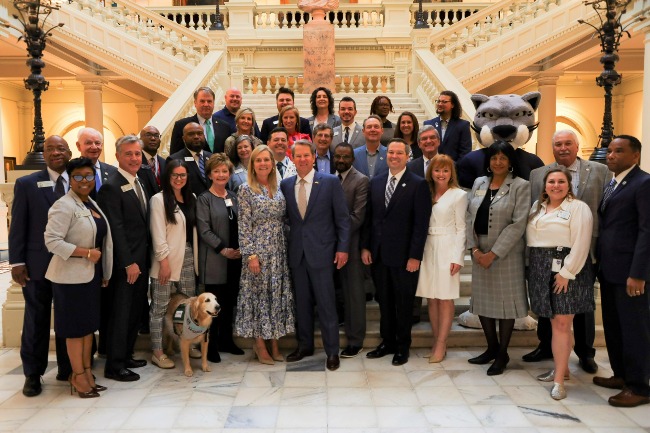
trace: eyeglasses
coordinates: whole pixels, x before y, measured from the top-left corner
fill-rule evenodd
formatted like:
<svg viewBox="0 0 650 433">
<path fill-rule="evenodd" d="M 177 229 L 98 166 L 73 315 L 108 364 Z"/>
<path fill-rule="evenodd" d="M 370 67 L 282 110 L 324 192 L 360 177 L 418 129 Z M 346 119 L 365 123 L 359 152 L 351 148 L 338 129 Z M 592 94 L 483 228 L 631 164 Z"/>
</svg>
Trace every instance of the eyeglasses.
<svg viewBox="0 0 650 433">
<path fill-rule="evenodd" d="M 171 176 L 172 179 L 183 179 L 187 178 L 187 173 L 172 173 Z"/>
<path fill-rule="evenodd" d="M 444 104 L 451 103 L 451 100 L 439 100 L 439 99 L 434 102 L 437 104 L 442 104 L 440 105 Z"/>
<path fill-rule="evenodd" d="M 88 182 L 94 181 L 95 179 L 95 174 L 90 174 L 85 176 L 81 175 L 72 175 L 71 178 L 76 181 L 79 182 L 80 182 L 85 179 Z"/>
<path fill-rule="evenodd" d="M 161 136 L 160 134 L 154 133 L 145 133 L 144 136 L 150 138 L 160 138 Z"/>
</svg>

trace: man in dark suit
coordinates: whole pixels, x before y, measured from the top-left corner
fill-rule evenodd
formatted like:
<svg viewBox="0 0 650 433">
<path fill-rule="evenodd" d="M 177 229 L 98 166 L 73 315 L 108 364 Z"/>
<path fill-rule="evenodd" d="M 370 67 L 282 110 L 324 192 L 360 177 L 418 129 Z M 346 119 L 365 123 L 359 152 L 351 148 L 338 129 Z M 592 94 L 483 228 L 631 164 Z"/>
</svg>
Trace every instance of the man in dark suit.
<svg viewBox="0 0 650 433">
<path fill-rule="evenodd" d="M 427 125 L 419 130 L 417 139 L 418 141 L 418 145 L 422 152 L 422 156 L 412 160 L 407 164 L 407 168 L 412 172 L 425 179 L 426 170 L 428 167 L 430 161 L 434 156 L 438 154 L 438 150 L 440 143 L 438 131 L 432 125 Z"/>
<path fill-rule="evenodd" d="M 22 287 L 25 305 L 20 353 L 25 380 L 22 393 L 28 397 L 39 395 L 42 391 L 41 378 L 47 368 L 50 334 L 50 321 L 53 295 L 50 281 L 44 278 L 51 256 L 44 244 L 43 234 L 47 225 L 49 208 L 60 197 L 64 195 L 69 186 L 65 166 L 72 156 L 67 143 L 61 136 L 49 136 L 44 143 L 43 155 L 47 168 L 16 180 L 9 235 L 9 257 L 12 279 Z M 56 350 L 58 369 L 57 380 L 67 380 L 71 370 L 67 352 L 65 339 L 56 337 Z"/>
<path fill-rule="evenodd" d="M 406 167 L 410 151 L 409 146 L 404 140 L 397 138 L 391 140 L 388 145 L 387 155 L 389 171 L 376 176 L 370 182 L 367 208 L 361 243 L 362 249 L 361 257 L 364 264 L 368 265 L 372 264 L 373 278 L 377 291 L 376 295 L 380 308 L 380 333 L 383 341 L 377 348 L 367 354 L 367 358 L 380 358 L 388 354 L 394 354 L 392 365 L 402 365 L 408 362 L 411 340 L 412 312 L 418 277 L 418 273 L 425 243 L 431 211 L 429 188 L 425 180 L 409 171 Z"/>
<path fill-rule="evenodd" d="M 459 99 L 455 93 L 448 90 L 443 90 L 436 101 L 436 110 L 438 117 L 425 121 L 424 125 L 433 125 L 442 139 L 439 149 L 439 153 L 449 155 L 454 161 L 458 161 L 465 155 L 471 151 L 471 143 L 470 124 L 468 121 L 461 119 L 462 109 Z"/>
<path fill-rule="evenodd" d="M 206 163 L 212 154 L 205 150 L 205 138 L 203 134 L 203 129 L 198 123 L 192 122 L 185 125 L 183 132 L 183 136 L 184 148 L 166 158 L 168 161 L 175 159 L 185 161 L 188 165 L 188 182 L 192 191 L 197 197 L 203 192 L 209 188 L 211 183 L 208 178 L 208 174 L 205 170 Z"/>
<path fill-rule="evenodd" d="M 286 106 L 294 106 L 294 93 L 290 88 L 280 87 L 276 96 L 276 102 L 278 113 Z M 278 125 L 278 119 L 279 115 L 275 115 L 264 120 L 262 125 L 262 129 L 260 135 L 260 139 L 265 143 L 268 141 L 270 134 Z M 300 117 L 300 132 L 311 135 L 311 130 L 308 119 Z"/>
<path fill-rule="evenodd" d="M 381 144 L 381 138 L 384 131 L 381 119 L 376 115 L 370 115 L 363 123 L 363 133 L 365 138 L 366 144 L 354 150 L 355 161 L 353 167 L 370 179 L 388 170 L 386 155 L 386 147 Z"/>
<path fill-rule="evenodd" d="M 212 153 L 224 151 L 225 140 L 231 135 L 230 128 L 224 121 L 219 120 L 213 116 L 215 93 L 208 87 L 200 87 L 194 93 L 194 103 L 197 114 L 179 120 L 174 123 L 170 144 L 170 154 L 177 153 L 185 147 L 183 140 L 183 129 L 189 123 L 198 123 L 204 131 L 204 150 Z"/>
<path fill-rule="evenodd" d="M 641 151 L 641 143 L 637 138 L 626 135 L 619 135 L 607 147 L 607 166 L 614 174 L 614 178 L 605 190 L 599 209 L 599 231 L 597 253 L 600 268 L 598 276 L 601 286 L 601 293 L 603 324 L 608 355 L 613 374 L 611 378 L 593 377 L 594 384 L 608 388 L 621 389 L 620 393 L 609 398 L 609 405 L 620 407 L 633 407 L 650 403 L 650 296 L 649 290 L 650 271 L 650 175 L 638 167 Z"/>
<path fill-rule="evenodd" d="M 333 134 L 333 145 L 335 146 L 343 142 L 347 142 L 354 148 L 360 147 L 366 144 L 362 126 L 357 123 L 355 119 L 357 113 L 356 102 L 350 96 L 344 96 L 339 103 L 339 109 L 338 113 L 341 120 L 341 125 L 334 127 Z"/>
<path fill-rule="evenodd" d="M 214 118 L 225 123 L 229 126 L 231 133 L 236 133 L 237 130 L 235 118 L 237 113 L 241 108 L 243 100 L 241 91 L 234 87 L 229 89 L 225 92 L 224 99 L 225 104 L 222 109 L 214 113 Z M 256 122 L 253 126 L 255 136 L 260 137 L 260 131 Z"/>
<path fill-rule="evenodd" d="M 281 189 L 286 199 L 287 214 L 290 224 L 288 255 L 295 289 L 298 348 L 287 357 L 287 362 L 295 362 L 314 353 L 314 302 L 316 303 L 324 348 L 327 355 L 326 367 L 330 370 L 339 369 L 339 339 L 338 324 L 335 305 L 335 293 L 333 277 L 335 264 L 338 270 L 345 265 L 348 259 L 350 224 L 349 216 L 342 187 L 338 178 L 332 175 L 316 172 L 313 167 L 315 158 L 315 153 L 311 143 L 305 140 L 297 140 L 292 151 L 298 175 L 282 180 Z"/>
<path fill-rule="evenodd" d="M 595 250 L 598 233 L 598 216 L 597 212 L 604 190 L 612 176 L 605 165 L 578 158 L 579 143 L 576 134 L 569 130 L 560 130 L 553 135 L 552 148 L 555 162 L 534 170 L 530 173 L 531 195 L 531 204 L 538 200 L 544 188 L 544 178 L 549 170 L 562 166 L 566 167 L 571 172 L 573 193 L 576 198 L 586 203 L 592 211 L 593 219 L 593 230 L 591 244 L 592 256 L 595 260 Z M 595 322 L 594 311 L 586 313 L 575 314 L 573 320 L 574 337 L 575 341 L 574 350 L 579 359 L 579 364 L 584 371 L 591 374 L 596 373 L 598 367 L 594 359 L 596 350 L 593 346 L 595 335 Z M 539 317 L 538 322 L 537 333 L 540 343 L 535 350 L 523 356 L 524 362 L 536 362 L 545 359 L 551 359 L 553 355 L 551 346 L 552 334 L 550 319 Z"/>
<path fill-rule="evenodd" d="M 352 358 L 358 355 L 362 350 L 366 332 L 366 305 L 364 281 L 364 272 L 360 254 L 360 231 L 365 218 L 369 179 L 353 167 L 354 153 L 352 146 L 347 143 L 341 143 L 335 148 L 334 159 L 337 175 L 341 182 L 350 219 L 350 243 L 347 266 L 335 271 L 338 275 L 342 288 L 344 303 L 345 332 L 347 340 L 347 345 L 340 354 L 342 358 Z"/>
<path fill-rule="evenodd" d="M 108 180 L 109 175 L 117 171 L 116 167 L 105 163 L 99 160 L 103 149 L 103 137 L 100 132 L 92 128 L 83 128 L 78 132 L 78 136 L 76 144 L 81 156 L 91 159 L 95 167 L 96 174 L 95 189 L 90 195 L 95 200 L 97 193 L 103 183 Z"/>
<path fill-rule="evenodd" d="M 146 366 L 146 361 L 133 359 L 134 347 L 141 319 L 142 305 L 147 295 L 150 237 L 149 232 L 148 205 L 149 197 L 137 177 L 137 173 L 142 163 L 142 142 L 135 135 L 126 135 L 116 141 L 116 156 L 119 166 L 118 171 L 112 174 L 103 185 L 98 194 L 98 204 L 105 213 L 110 226 L 113 240 L 114 260 L 113 274 L 109 286 L 110 300 L 107 331 L 105 377 L 119 381 L 137 381 L 141 376 L 128 369 Z"/>
<path fill-rule="evenodd" d="M 334 174 L 336 170 L 334 160 L 334 149 L 332 146 L 332 127 L 327 124 L 317 124 L 313 131 L 314 142 L 316 149 L 316 159 L 314 165 L 315 170 L 321 173 Z"/>
<path fill-rule="evenodd" d="M 161 136 L 159 130 L 154 126 L 145 126 L 140 133 L 140 139 L 143 144 L 142 165 L 149 169 L 153 173 L 155 181 L 155 190 L 150 191 L 151 195 L 160 191 L 161 190 L 160 183 L 161 176 L 165 169 L 166 160 L 157 154 L 161 143 Z"/>
</svg>

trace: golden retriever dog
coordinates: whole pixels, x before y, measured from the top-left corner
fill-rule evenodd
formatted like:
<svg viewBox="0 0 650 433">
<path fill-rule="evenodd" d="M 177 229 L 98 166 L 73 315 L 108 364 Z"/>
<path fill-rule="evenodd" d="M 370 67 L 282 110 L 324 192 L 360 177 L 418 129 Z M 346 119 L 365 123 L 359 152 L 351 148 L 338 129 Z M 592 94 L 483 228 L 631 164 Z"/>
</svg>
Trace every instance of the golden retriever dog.
<svg viewBox="0 0 650 433">
<path fill-rule="evenodd" d="M 190 364 L 190 349 L 192 345 L 200 342 L 201 350 L 201 361 L 202 371 L 207 372 L 211 371 L 207 358 L 207 350 L 209 338 L 209 331 L 213 318 L 219 314 L 220 307 L 214 294 L 206 292 L 192 298 L 180 293 L 175 293 L 171 296 L 164 319 L 163 332 L 163 347 L 167 347 L 168 356 L 174 354 L 173 346 L 175 341 L 179 342 L 184 371 L 185 375 L 189 377 L 193 376 L 193 371 Z"/>
</svg>

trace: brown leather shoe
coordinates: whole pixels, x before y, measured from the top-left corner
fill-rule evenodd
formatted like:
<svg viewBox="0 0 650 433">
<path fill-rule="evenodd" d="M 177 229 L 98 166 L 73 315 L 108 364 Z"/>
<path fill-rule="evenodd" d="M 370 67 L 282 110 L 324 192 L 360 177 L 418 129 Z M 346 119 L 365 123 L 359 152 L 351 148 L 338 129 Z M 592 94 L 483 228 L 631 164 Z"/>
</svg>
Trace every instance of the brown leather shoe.
<svg viewBox="0 0 650 433">
<path fill-rule="evenodd" d="M 650 403 L 650 397 L 638 395 L 633 393 L 630 389 L 626 388 L 623 391 L 616 395 L 609 398 L 608 401 L 610 405 L 617 407 L 634 407 Z"/>
<path fill-rule="evenodd" d="M 622 390 L 626 384 L 622 378 L 613 376 L 608 378 L 595 376 L 593 378 L 593 382 L 595 385 L 611 389 L 618 389 Z"/>
</svg>

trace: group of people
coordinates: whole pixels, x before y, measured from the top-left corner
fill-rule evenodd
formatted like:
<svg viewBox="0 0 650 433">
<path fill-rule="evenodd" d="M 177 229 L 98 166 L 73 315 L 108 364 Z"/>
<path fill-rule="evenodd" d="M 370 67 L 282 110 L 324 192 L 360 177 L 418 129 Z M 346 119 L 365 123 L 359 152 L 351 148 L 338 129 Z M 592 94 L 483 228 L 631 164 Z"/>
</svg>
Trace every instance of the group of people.
<svg viewBox="0 0 650 433">
<path fill-rule="evenodd" d="M 488 349 L 469 363 L 490 364 L 488 375 L 502 374 L 509 361 L 508 346 L 516 318 L 526 316 L 530 310 L 551 321 L 532 362 L 552 355 L 555 368 L 538 379 L 554 383 L 550 395 L 557 400 L 566 397 L 572 321 L 576 329 L 576 347 L 582 368 L 595 372 L 593 345 L 594 280 L 599 263 L 606 340 L 615 377 L 594 379 L 595 384 L 624 390 L 609 403 L 626 406 L 650 403 L 649 375 L 650 321 L 645 281 L 649 280 L 643 256 L 650 244 L 647 230 L 649 175 L 638 168 L 641 143 L 632 136 L 619 136 L 608 149 L 608 164 L 617 181 L 605 167 L 577 158 L 578 138 L 570 131 L 557 131 L 552 142 L 556 163 L 533 170 L 529 179 L 522 179 L 512 145 L 497 141 L 487 151 L 484 173 L 467 193 L 460 187 L 455 164 L 472 149 L 468 123 L 460 118 L 460 103 L 454 92 L 443 91 L 436 103 L 439 116 L 420 125 L 412 113 L 403 112 L 395 126 L 386 119 L 394 107 L 385 95 L 374 99 L 370 114 L 359 126 L 355 102 L 350 96 L 340 99 L 338 116 L 334 114 L 334 98 L 327 88 L 317 88 L 311 95 L 312 118 L 302 119 L 293 104 L 293 91 L 281 88 L 276 96 L 278 115 L 264 120 L 259 131 L 253 110 L 243 107 L 241 91 L 228 89 L 223 109 L 214 113 L 214 92 L 204 86 L 193 94 L 197 114 L 174 123 L 169 158 L 159 157 L 160 133 L 153 125 L 116 140 L 117 168 L 98 161 L 104 143 L 100 132 L 86 127 L 79 132 L 77 145 L 82 157 L 73 159 L 66 141 L 55 135 L 46 140 L 44 154 L 48 169 L 17 180 L 10 235 L 10 259 L 13 279 L 24 287 L 26 306 L 21 351 L 26 379 L 23 394 L 39 395 L 47 358 L 49 307 L 54 297 L 59 380 L 68 380 L 82 398 L 98 397 L 105 387 L 97 384 L 91 370 L 94 350 L 106 356 L 104 377 L 122 382 L 140 379 L 133 370 L 147 363 L 133 358 L 134 344 L 143 320 L 151 325 L 152 363 L 163 369 L 175 366 L 162 347 L 162 321 L 170 295 L 177 291 L 191 297 L 204 290 L 215 294 L 222 309 L 209 330 L 208 361 L 220 362 L 220 352 L 242 355 L 232 336 L 254 339 L 253 352 L 261 363 L 294 362 L 313 355 L 316 309 L 329 371 L 339 369 L 341 359 L 361 354 L 365 335 L 365 275 L 371 275 L 380 309 L 381 344 L 366 354 L 369 359 L 392 355 L 393 366 L 408 363 L 414 310 L 421 307 L 416 297 L 427 299 L 433 339 L 429 362 L 444 360 L 466 253 L 473 259 L 471 311 L 480 317 Z M 295 332 L 298 347 L 284 358 L 277 340 Z M 340 350 L 338 327 L 343 322 L 348 345 Z M 337 313 L 337 294 L 344 311 Z M 579 338 L 577 321 L 585 323 Z"/>
</svg>

